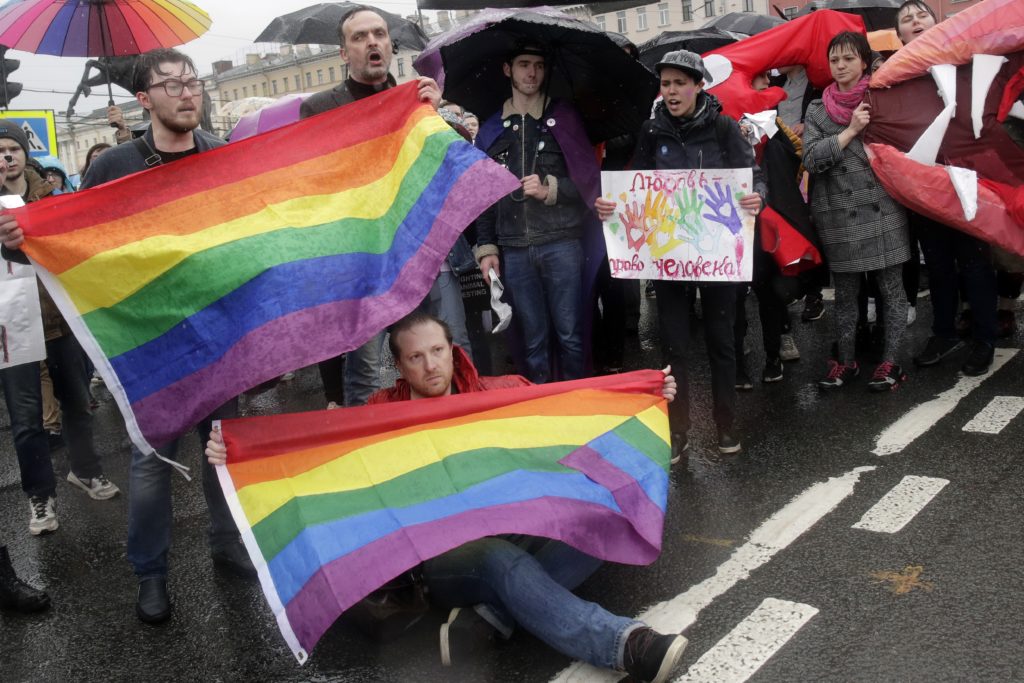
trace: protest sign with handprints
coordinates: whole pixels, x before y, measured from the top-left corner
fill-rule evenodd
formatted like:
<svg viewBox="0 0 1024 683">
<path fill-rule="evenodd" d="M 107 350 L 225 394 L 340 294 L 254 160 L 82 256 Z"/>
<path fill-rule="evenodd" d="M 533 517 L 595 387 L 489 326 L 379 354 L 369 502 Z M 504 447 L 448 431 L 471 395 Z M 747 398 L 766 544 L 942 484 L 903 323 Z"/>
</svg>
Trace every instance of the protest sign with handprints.
<svg viewBox="0 0 1024 683">
<path fill-rule="evenodd" d="M 616 278 L 706 281 L 749 281 L 752 276 L 752 255 L 746 247 L 754 237 L 754 217 L 739 207 L 738 198 L 751 191 L 752 173 L 750 169 L 700 169 L 694 170 L 602 172 L 602 196 L 617 202 L 618 209 L 603 225 L 611 273 Z"/>
</svg>

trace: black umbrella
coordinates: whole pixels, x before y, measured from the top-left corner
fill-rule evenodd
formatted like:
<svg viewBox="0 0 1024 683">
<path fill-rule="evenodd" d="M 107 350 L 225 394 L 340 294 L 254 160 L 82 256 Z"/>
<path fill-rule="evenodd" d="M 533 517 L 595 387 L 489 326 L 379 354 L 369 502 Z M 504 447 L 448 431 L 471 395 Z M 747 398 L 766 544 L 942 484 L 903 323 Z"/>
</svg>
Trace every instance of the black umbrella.
<svg viewBox="0 0 1024 683">
<path fill-rule="evenodd" d="M 601 30 L 593 24 L 548 10 L 486 10 L 469 25 L 453 29 L 448 37 L 435 38 L 431 47 L 439 49 L 444 69 L 444 97 L 485 118 L 498 111 L 511 92 L 509 79 L 504 75 L 502 66 L 513 50 L 525 44 L 542 46 L 550 54 L 546 91 L 550 97 L 571 101 L 583 119 L 588 135 L 594 143 L 620 135 L 634 134 L 649 116 L 651 104 L 659 89 L 655 75 L 629 55 Z M 415 66 L 420 69 L 428 49 Z"/>
<path fill-rule="evenodd" d="M 637 46 L 627 37 L 623 34 L 611 31 L 606 31 L 606 35 L 618 46 L 629 54 L 635 59 L 639 59 L 639 51 Z"/>
<path fill-rule="evenodd" d="M 784 19 L 765 15 L 743 12 L 732 12 L 712 19 L 704 24 L 701 28 L 717 28 L 721 30 L 751 36 L 766 31 L 786 22 Z"/>
<path fill-rule="evenodd" d="M 349 2 L 316 4 L 276 18 L 257 36 L 254 42 L 272 42 L 296 45 L 306 44 L 339 45 L 338 24 L 342 16 L 357 4 Z M 418 25 L 390 12 L 372 8 L 385 19 L 392 40 L 398 48 L 418 50 L 426 46 L 427 38 Z"/>
<path fill-rule="evenodd" d="M 819 9 L 829 9 L 862 16 L 867 31 L 871 31 L 894 28 L 898 9 L 902 3 L 901 0 L 812 0 L 795 16 L 804 16 Z"/>
<path fill-rule="evenodd" d="M 714 28 L 685 31 L 667 31 L 640 45 L 640 59 L 642 63 L 652 69 L 667 53 L 679 50 L 688 50 L 698 54 L 702 54 L 747 37 L 741 34 Z"/>
</svg>

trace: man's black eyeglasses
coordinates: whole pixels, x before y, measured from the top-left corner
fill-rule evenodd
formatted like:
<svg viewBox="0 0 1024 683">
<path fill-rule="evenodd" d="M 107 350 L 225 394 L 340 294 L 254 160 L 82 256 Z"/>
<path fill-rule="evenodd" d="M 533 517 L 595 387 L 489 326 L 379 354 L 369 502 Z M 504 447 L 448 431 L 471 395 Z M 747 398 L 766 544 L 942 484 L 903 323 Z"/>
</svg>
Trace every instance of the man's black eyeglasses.
<svg viewBox="0 0 1024 683">
<path fill-rule="evenodd" d="M 203 94 L 205 87 L 205 82 L 200 79 L 194 79 L 187 82 L 183 82 L 179 80 L 168 80 L 151 85 L 147 90 L 157 87 L 162 87 L 169 97 L 180 97 L 184 88 L 187 87 L 190 93 L 195 96 Z"/>
</svg>

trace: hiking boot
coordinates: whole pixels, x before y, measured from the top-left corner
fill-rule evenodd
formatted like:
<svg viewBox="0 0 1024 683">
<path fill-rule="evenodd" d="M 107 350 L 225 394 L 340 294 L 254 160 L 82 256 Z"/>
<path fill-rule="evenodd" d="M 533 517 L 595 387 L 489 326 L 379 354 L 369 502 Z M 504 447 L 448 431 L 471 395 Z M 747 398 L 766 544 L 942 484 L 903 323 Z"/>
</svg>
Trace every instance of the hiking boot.
<svg viewBox="0 0 1024 683">
<path fill-rule="evenodd" d="M 782 361 L 779 357 L 774 359 L 768 359 L 766 362 L 762 377 L 762 383 L 772 383 L 780 381 L 783 379 L 783 368 Z"/>
<path fill-rule="evenodd" d="M 738 453 L 742 448 L 740 440 L 737 436 L 726 430 L 718 430 L 718 449 L 719 453 L 726 455 Z"/>
<path fill-rule="evenodd" d="M 961 367 L 962 372 L 968 376 L 979 376 L 988 372 L 994 357 L 994 347 L 984 342 L 976 341 L 972 343 L 967 359 Z"/>
<path fill-rule="evenodd" d="M 627 638 L 623 656 L 623 669 L 634 679 L 651 683 L 664 683 L 678 663 L 688 642 L 686 638 L 678 634 L 661 635 L 649 627 L 644 626 L 633 630 Z"/>
<path fill-rule="evenodd" d="M 997 330 L 996 334 L 997 338 L 1005 338 L 1013 336 L 1016 330 L 1015 312 L 1012 310 L 998 310 L 996 323 L 997 325 Z"/>
<path fill-rule="evenodd" d="M 682 456 L 689 448 L 688 438 L 686 434 L 674 433 L 671 438 L 672 448 L 672 455 L 670 460 L 670 464 L 676 464 L 681 460 Z"/>
<path fill-rule="evenodd" d="M 171 614 L 171 606 L 168 595 L 165 577 L 151 577 L 139 580 L 136 610 L 138 618 L 142 621 L 149 624 L 158 624 L 167 620 Z"/>
<path fill-rule="evenodd" d="M 239 541 L 232 541 L 211 548 L 211 557 L 215 566 L 220 569 L 243 578 L 255 578 L 258 574 L 244 545 Z"/>
<path fill-rule="evenodd" d="M 463 662 L 492 643 L 497 632 L 495 628 L 471 608 L 455 608 L 451 610 L 448 621 L 440 627 L 440 649 L 442 664 L 446 666 L 452 666 L 454 661 Z"/>
<path fill-rule="evenodd" d="M 34 588 L 21 580 L 14 571 L 6 546 L 0 546 L 0 609 L 23 613 L 28 613 L 40 611 L 50 606 L 50 597 L 44 592 Z"/>
<path fill-rule="evenodd" d="M 55 511 L 53 496 L 33 496 L 29 498 L 30 508 L 30 513 L 29 530 L 31 535 L 38 535 L 48 532 L 52 532 L 58 529 L 58 520 Z"/>
<path fill-rule="evenodd" d="M 823 316 L 825 308 L 821 294 L 813 295 L 810 294 L 805 297 L 804 308 L 801 314 L 801 320 L 806 323 L 818 320 Z"/>
<path fill-rule="evenodd" d="M 873 392 L 882 392 L 895 390 L 904 382 L 909 378 L 900 366 L 891 361 L 883 361 L 876 368 L 868 385 L 869 390 Z"/>
<path fill-rule="evenodd" d="M 736 370 L 735 389 L 738 391 L 753 391 L 753 384 L 745 368 L 744 364 L 738 364 Z"/>
<path fill-rule="evenodd" d="M 783 361 L 795 361 L 800 359 L 800 353 L 792 334 L 782 334 L 780 338 L 780 345 L 779 358 Z"/>
<path fill-rule="evenodd" d="M 73 472 L 69 472 L 67 479 L 68 482 L 86 492 L 93 500 L 107 500 L 117 495 L 120 491 L 118 487 L 111 482 L 101 473 L 90 479 L 84 479 L 80 478 Z"/>
<path fill-rule="evenodd" d="M 825 378 L 818 381 L 818 387 L 823 390 L 829 390 L 836 389 L 843 386 L 859 375 L 859 367 L 856 361 L 842 364 L 835 360 L 829 360 L 828 365 L 828 372 Z"/>
<path fill-rule="evenodd" d="M 937 364 L 944 358 L 963 348 L 965 344 L 962 340 L 956 339 L 947 339 L 935 336 L 931 336 L 926 343 L 925 347 L 918 355 L 913 358 L 914 364 L 920 367 L 929 367 Z"/>
</svg>

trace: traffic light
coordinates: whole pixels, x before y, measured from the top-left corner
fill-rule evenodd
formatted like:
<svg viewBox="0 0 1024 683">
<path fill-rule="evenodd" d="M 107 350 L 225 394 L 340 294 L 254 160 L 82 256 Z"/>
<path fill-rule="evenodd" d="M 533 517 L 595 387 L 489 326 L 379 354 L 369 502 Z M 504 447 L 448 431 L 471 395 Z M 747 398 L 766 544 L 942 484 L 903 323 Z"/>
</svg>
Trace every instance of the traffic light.
<svg viewBox="0 0 1024 683">
<path fill-rule="evenodd" d="M 20 67 L 20 61 L 6 58 L 7 47 L 0 45 L 0 107 L 5 109 L 9 106 L 10 100 L 18 96 L 22 91 L 22 84 L 8 81 L 9 75 Z"/>
</svg>

